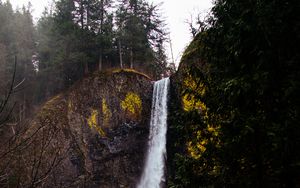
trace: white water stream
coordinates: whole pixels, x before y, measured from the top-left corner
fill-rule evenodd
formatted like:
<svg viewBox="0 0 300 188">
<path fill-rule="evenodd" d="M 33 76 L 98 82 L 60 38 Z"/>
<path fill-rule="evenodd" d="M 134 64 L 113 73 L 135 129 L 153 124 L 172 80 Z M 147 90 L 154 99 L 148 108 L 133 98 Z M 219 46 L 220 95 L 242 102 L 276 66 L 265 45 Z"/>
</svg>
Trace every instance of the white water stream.
<svg viewBox="0 0 300 188">
<path fill-rule="evenodd" d="M 154 87 L 153 94 L 151 115 L 150 128 L 147 156 L 144 168 L 144 170 L 137 188 L 160 188 L 165 182 L 165 172 L 166 150 L 166 144 L 167 122 L 167 103 L 169 83 L 170 83 L 169 78 L 165 78 L 154 83 Z"/>
</svg>

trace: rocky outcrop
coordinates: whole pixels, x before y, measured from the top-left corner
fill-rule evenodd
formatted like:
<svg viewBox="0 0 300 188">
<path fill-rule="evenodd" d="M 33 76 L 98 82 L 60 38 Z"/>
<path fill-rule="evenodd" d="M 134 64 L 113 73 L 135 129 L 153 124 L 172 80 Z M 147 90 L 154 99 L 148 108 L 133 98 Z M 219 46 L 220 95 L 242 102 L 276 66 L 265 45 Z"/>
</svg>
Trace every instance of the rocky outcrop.
<svg viewBox="0 0 300 188">
<path fill-rule="evenodd" d="M 96 73 L 84 79 L 76 84 L 68 91 L 55 97 L 46 103 L 36 117 L 26 135 L 20 143 L 28 143 L 27 148 L 23 150 L 22 158 L 24 158 L 22 168 L 19 169 L 24 176 L 22 177 L 23 185 L 37 187 L 41 186 L 48 187 L 134 187 L 142 172 L 145 148 L 148 137 L 149 121 L 151 108 L 152 90 L 152 84 L 150 78 L 143 74 L 130 70 L 116 70 L 100 73 Z"/>
</svg>

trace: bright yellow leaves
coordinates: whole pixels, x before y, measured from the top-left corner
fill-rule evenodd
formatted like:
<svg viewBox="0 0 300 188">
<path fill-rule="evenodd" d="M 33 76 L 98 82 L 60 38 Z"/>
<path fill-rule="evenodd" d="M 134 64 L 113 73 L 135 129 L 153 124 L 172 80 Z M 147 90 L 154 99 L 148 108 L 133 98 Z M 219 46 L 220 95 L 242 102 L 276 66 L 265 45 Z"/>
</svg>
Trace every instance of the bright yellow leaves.
<svg viewBox="0 0 300 188">
<path fill-rule="evenodd" d="M 206 91 L 206 87 L 203 82 L 199 81 L 196 81 L 195 78 L 194 79 L 191 75 L 187 75 L 189 76 L 185 77 L 183 85 L 187 88 L 191 90 L 201 96 L 203 96 L 204 95 Z"/>
<path fill-rule="evenodd" d="M 210 113 L 205 103 L 200 100 L 201 97 L 204 97 L 207 88 L 204 84 L 199 78 L 195 78 L 188 74 L 183 81 L 183 86 L 186 92 L 182 96 L 182 100 L 183 110 L 187 112 L 197 110 L 202 118 L 204 127 L 199 127 L 197 131 L 194 132 L 192 137 L 186 144 L 187 148 L 187 152 L 189 153 L 191 157 L 195 159 L 199 159 L 206 151 L 209 144 L 214 147 L 220 147 L 220 143 L 219 134 L 220 130 L 218 126 L 216 126 L 218 120 L 216 116 Z"/>
<path fill-rule="evenodd" d="M 206 111 L 207 108 L 205 104 L 198 99 L 196 99 L 194 95 L 190 94 L 186 94 L 182 97 L 183 109 L 186 111 L 198 110 L 204 112 L 202 111 Z"/>
<path fill-rule="evenodd" d="M 91 128 L 98 126 L 97 125 L 97 123 L 98 119 L 97 121 L 98 111 L 93 109 L 92 109 L 90 117 L 87 119 L 88 123 L 88 124 L 90 127 Z"/>
<path fill-rule="evenodd" d="M 205 139 L 201 141 L 196 143 L 188 142 L 187 147 L 188 151 L 192 158 L 197 159 L 199 159 L 204 152 L 206 151 L 206 147 L 205 147 L 207 143 L 208 143 L 206 139 Z"/>
<path fill-rule="evenodd" d="M 87 120 L 87 122 L 90 128 L 93 129 L 93 128 L 97 130 L 96 131 L 102 136 L 105 136 L 105 133 L 98 124 L 98 114 L 99 114 L 97 110 L 92 109 L 90 117 Z"/>
<path fill-rule="evenodd" d="M 197 98 L 194 96 L 202 96 L 204 95 L 206 91 L 206 87 L 205 87 L 203 82 L 196 81 L 196 80 L 192 78 L 193 77 L 189 75 L 184 79 L 183 83 L 184 87 L 190 91 L 192 91 L 192 93 L 189 93 L 182 96 L 182 102 L 184 110 L 187 111 L 197 110 L 202 111 L 200 112 L 206 111 L 207 108 L 206 105 Z"/>
<path fill-rule="evenodd" d="M 135 117 L 135 118 L 140 117 L 142 109 L 142 102 L 139 96 L 140 95 L 134 94 L 136 93 L 128 92 L 124 100 L 122 101 L 121 102 L 121 106 L 124 111 L 129 113 L 129 115 Z"/>
<path fill-rule="evenodd" d="M 217 137 L 219 135 L 219 131 L 220 127 L 216 127 L 218 128 L 208 125 L 207 130 L 213 137 Z"/>
<path fill-rule="evenodd" d="M 199 159 L 207 149 L 207 145 L 211 143 L 214 147 L 219 148 L 220 146 L 220 142 L 219 137 L 220 127 L 216 127 L 209 125 L 207 125 L 207 127 L 201 131 L 199 129 L 196 133 L 195 132 L 193 137 L 194 137 L 193 141 L 189 141 L 187 144 L 187 150 L 191 157 L 195 159 Z"/>
<path fill-rule="evenodd" d="M 102 106 L 103 120 L 103 124 L 104 126 L 108 126 L 109 124 L 110 118 L 111 120 L 112 115 L 111 111 L 110 111 L 105 98 L 103 98 L 102 101 Z"/>
<path fill-rule="evenodd" d="M 106 98 L 102 98 L 101 101 L 100 105 L 100 109 L 91 109 L 89 117 L 87 119 L 87 123 L 90 128 L 96 130 L 99 134 L 100 135 L 104 137 L 106 136 L 105 129 L 109 128 L 112 118 L 113 115 L 108 102 Z M 140 117 L 142 109 L 142 102 L 139 96 L 140 95 L 134 94 L 136 93 L 128 92 L 124 100 L 121 100 L 120 105 L 122 110 L 125 111 L 126 116 L 135 119 Z"/>
<path fill-rule="evenodd" d="M 91 129 L 95 129 L 100 135 L 104 137 L 106 135 L 104 131 L 101 127 L 99 121 L 101 121 L 101 117 L 99 114 L 98 110 L 92 109 L 91 112 L 91 114 L 87 120 L 87 122 L 89 126 Z M 108 127 L 109 125 L 110 120 L 112 116 L 112 114 L 107 103 L 105 98 L 103 98 L 102 101 L 102 116 L 103 120 L 102 127 Z"/>
</svg>

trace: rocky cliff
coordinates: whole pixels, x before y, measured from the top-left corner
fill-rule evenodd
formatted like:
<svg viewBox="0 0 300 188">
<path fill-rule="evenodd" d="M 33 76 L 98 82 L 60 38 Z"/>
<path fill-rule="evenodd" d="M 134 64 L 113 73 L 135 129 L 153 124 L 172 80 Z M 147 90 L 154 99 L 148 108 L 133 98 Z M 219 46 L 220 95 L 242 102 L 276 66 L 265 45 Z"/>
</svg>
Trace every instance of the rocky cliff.
<svg viewBox="0 0 300 188">
<path fill-rule="evenodd" d="M 151 80 L 147 75 L 130 70 L 116 70 L 99 73 L 96 73 L 84 79 L 76 84 L 66 92 L 53 98 L 44 105 L 32 122 L 30 127 L 23 138 L 19 142 L 24 148 L 20 157 L 20 164 L 17 172 L 21 174 L 20 183 L 26 187 L 114 187 L 134 187 L 142 172 L 145 148 L 148 136 L 150 112 L 151 112 L 152 86 Z"/>
</svg>

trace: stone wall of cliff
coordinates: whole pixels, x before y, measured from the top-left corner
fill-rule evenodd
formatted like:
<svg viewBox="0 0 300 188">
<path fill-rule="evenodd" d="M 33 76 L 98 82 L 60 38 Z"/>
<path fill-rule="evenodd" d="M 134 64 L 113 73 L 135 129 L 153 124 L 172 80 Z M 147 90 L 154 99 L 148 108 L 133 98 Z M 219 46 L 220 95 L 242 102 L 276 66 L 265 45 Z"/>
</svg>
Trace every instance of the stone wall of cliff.
<svg viewBox="0 0 300 188">
<path fill-rule="evenodd" d="M 134 187 L 142 171 L 145 147 L 147 143 L 149 127 L 149 120 L 151 111 L 152 87 L 151 79 L 145 75 L 131 70 L 114 70 L 94 74 L 77 83 L 66 92 L 51 99 L 44 105 L 31 123 L 26 133 L 18 143 L 22 146 L 21 153 L 17 154 L 20 164 L 15 166 L 14 176 L 19 178 L 19 183 L 25 187 L 119 187 Z"/>
</svg>

